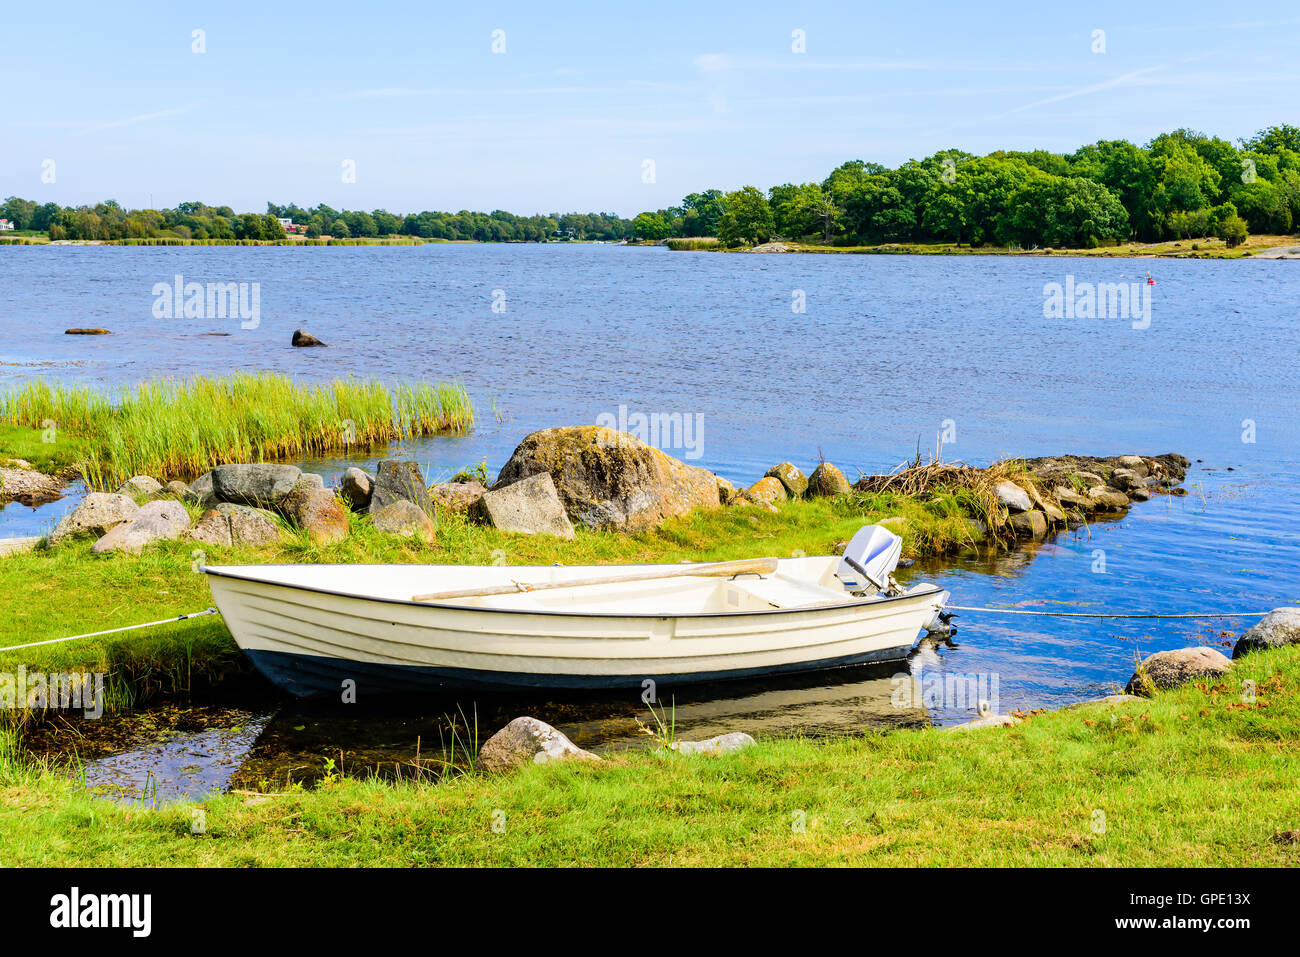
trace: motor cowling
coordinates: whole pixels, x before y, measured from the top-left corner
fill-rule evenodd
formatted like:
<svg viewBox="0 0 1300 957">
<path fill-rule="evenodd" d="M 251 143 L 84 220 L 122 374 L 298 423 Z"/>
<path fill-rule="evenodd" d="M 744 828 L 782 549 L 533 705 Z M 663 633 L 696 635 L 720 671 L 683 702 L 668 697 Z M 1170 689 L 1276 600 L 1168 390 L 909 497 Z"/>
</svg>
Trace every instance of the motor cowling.
<svg viewBox="0 0 1300 957">
<path fill-rule="evenodd" d="M 846 546 L 835 574 L 847 591 L 856 594 L 873 594 L 893 587 L 891 576 L 901 557 L 902 539 L 887 528 L 877 525 L 867 525 L 858 530 Z"/>
</svg>

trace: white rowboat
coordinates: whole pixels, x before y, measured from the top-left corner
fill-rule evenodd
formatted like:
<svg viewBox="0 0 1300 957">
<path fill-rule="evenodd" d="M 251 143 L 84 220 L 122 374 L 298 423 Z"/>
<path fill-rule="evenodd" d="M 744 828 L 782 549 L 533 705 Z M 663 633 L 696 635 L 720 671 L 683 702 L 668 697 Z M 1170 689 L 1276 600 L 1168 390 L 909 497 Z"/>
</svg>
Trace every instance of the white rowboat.
<svg viewBox="0 0 1300 957">
<path fill-rule="evenodd" d="M 352 565 L 205 566 L 214 600 L 239 646 L 269 680 L 297 695 L 338 694 L 350 680 L 358 693 L 477 690 L 640 688 L 647 679 L 663 685 L 806 671 L 903 658 L 942 609 L 948 594 L 936 585 L 922 584 L 903 592 L 889 579 L 898 551 L 873 557 L 859 550 L 858 576 L 848 565 L 863 529 L 846 555 L 760 560 L 764 573 L 745 572 L 728 578 L 714 565 L 558 566 Z M 881 591 L 863 579 L 887 585 Z"/>
</svg>

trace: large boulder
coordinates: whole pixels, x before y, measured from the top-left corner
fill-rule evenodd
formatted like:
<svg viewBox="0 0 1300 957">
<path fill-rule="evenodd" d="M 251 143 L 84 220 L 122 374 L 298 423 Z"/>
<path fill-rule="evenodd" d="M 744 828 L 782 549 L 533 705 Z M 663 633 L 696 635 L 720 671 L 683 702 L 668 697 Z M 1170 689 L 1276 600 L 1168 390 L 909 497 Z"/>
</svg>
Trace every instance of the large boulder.
<svg viewBox="0 0 1300 957">
<path fill-rule="evenodd" d="M 1122 491 L 1131 491 L 1146 488 L 1146 476 L 1140 474 L 1135 470 L 1121 467 L 1113 470 L 1110 477 L 1110 483 L 1113 487 Z"/>
<path fill-rule="evenodd" d="M 486 486 L 477 481 L 439 483 L 429 488 L 430 496 L 435 503 L 448 511 L 465 512 L 487 491 Z"/>
<path fill-rule="evenodd" d="M 1109 486 L 1100 486 L 1089 489 L 1087 495 L 1088 501 L 1093 508 L 1117 510 L 1127 508 L 1130 504 L 1130 499 L 1125 493 Z"/>
<path fill-rule="evenodd" d="M 626 433 L 599 426 L 581 426 L 541 430 L 526 437 L 502 469 L 493 488 L 500 489 L 542 472 L 549 472 L 561 502 L 572 521 L 591 529 L 611 529 L 632 532 L 658 527 L 666 518 L 684 515 L 698 508 L 716 508 L 721 505 L 717 478 L 713 473 L 684 463 Z"/>
<path fill-rule="evenodd" d="M 435 523 L 423 510 L 413 503 L 403 499 L 385 506 L 377 511 L 371 511 L 369 517 L 372 524 L 376 529 L 387 534 L 402 537 L 415 537 L 431 543 L 435 540 L 436 532 Z"/>
<path fill-rule="evenodd" d="M 189 513 L 181 503 L 167 499 L 152 501 L 141 507 L 130 520 L 116 525 L 92 546 L 92 553 L 99 554 L 121 551 L 138 554 L 144 546 L 156 541 L 174 539 L 186 531 L 190 524 Z"/>
<path fill-rule="evenodd" d="M 526 534 L 546 534 L 568 539 L 574 538 L 575 532 L 557 492 L 549 472 L 540 472 L 505 487 L 496 487 L 483 493 L 470 508 L 471 516 L 503 531 Z"/>
<path fill-rule="evenodd" d="M 100 538 L 114 527 L 132 519 L 139 510 L 139 506 L 129 496 L 113 493 L 93 492 L 88 494 L 76 508 L 61 521 L 50 536 L 50 542 L 56 542 L 81 535 L 93 535 Z"/>
<path fill-rule="evenodd" d="M 282 533 L 272 514 L 257 508 L 229 503 L 219 503 L 214 507 L 204 512 L 197 523 L 188 532 L 187 538 L 206 544 L 228 546 L 234 545 L 257 546 L 272 544 L 280 541 Z"/>
<path fill-rule="evenodd" d="M 509 771 L 530 763 L 542 763 L 571 760 L 600 761 L 599 757 L 574 745 L 562 732 L 535 718 L 524 716 L 513 720 L 484 743 L 478 755 L 478 767 L 487 772 Z"/>
<path fill-rule="evenodd" d="M 386 459 L 379 462 L 376 474 L 371 486 L 370 512 L 376 512 L 393 503 L 404 500 L 414 504 L 436 521 L 434 508 L 418 464 L 409 461 Z"/>
<path fill-rule="evenodd" d="M 280 464 L 258 463 L 254 464 L 235 464 L 218 466 L 212 470 L 213 495 L 217 501 L 235 504 L 268 508 L 278 507 L 286 496 L 292 491 L 302 476 L 301 470 L 296 466 Z"/>
<path fill-rule="evenodd" d="M 1292 644 L 1300 644 L 1300 607 L 1282 607 L 1272 611 L 1241 636 L 1234 647 L 1232 655 L 1234 660 L 1250 652 Z"/>
<path fill-rule="evenodd" d="M 199 504 L 205 507 L 213 505 L 217 502 L 214 486 L 213 471 L 208 471 L 189 484 L 189 490 L 193 493 Z"/>
<path fill-rule="evenodd" d="M 671 749 L 683 754 L 722 754 L 735 752 L 756 744 L 755 739 L 747 733 L 741 732 L 730 732 L 700 741 L 685 741 L 674 742 Z"/>
<path fill-rule="evenodd" d="M 741 494 L 747 500 L 761 504 L 773 504 L 778 501 L 784 501 L 787 497 L 786 487 L 776 477 L 766 476 L 744 490 Z"/>
<path fill-rule="evenodd" d="M 1037 510 L 1029 510 L 1011 514 L 1008 523 L 1015 534 L 1021 537 L 1029 537 L 1036 540 L 1044 537 L 1048 529 L 1048 525 L 1045 513 Z"/>
<path fill-rule="evenodd" d="M 1029 494 L 1019 485 L 1008 480 L 1002 480 L 997 483 L 994 489 L 994 493 L 998 503 L 1013 513 L 1021 513 L 1030 511 L 1033 507 L 1033 502 Z"/>
<path fill-rule="evenodd" d="M 1125 693 L 1146 696 L 1154 691 L 1172 688 L 1199 678 L 1219 678 L 1231 668 L 1231 661 L 1220 652 L 1208 647 L 1201 646 L 1158 652 L 1151 655 L 1139 663 L 1135 672 L 1125 688 Z"/>
<path fill-rule="evenodd" d="M 771 468 L 765 473 L 765 477 L 773 477 L 779 480 L 790 498 L 797 499 L 803 496 L 809 485 L 809 481 L 799 469 L 790 462 L 783 462 Z"/>
<path fill-rule="evenodd" d="M 842 472 L 833 464 L 823 461 L 816 466 L 808 479 L 808 485 L 805 493 L 807 497 L 827 497 L 846 494 L 850 491 L 850 486 Z"/>
<path fill-rule="evenodd" d="M 373 480 L 369 474 L 357 467 L 349 467 L 343 472 L 340 482 L 340 494 L 344 501 L 355 511 L 364 512 L 371 504 Z"/>
<path fill-rule="evenodd" d="M 281 503 L 281 510 L 301 529 L 307 532 L 311 541 L 319 544 L 345 539 L 348 534 L 348 522 L 347 511 L 332 492 L 301 479 L 298 484 Z"/>
<path fill-rule="evenodd" d="M 116 494 L 129 496 L 134 499 L 157 496 L 163 493 L 164 489 L 163 485 L 153 478 L 147 475 L 135 475 L 125 481 L 116 490 Z"/>
</svg>

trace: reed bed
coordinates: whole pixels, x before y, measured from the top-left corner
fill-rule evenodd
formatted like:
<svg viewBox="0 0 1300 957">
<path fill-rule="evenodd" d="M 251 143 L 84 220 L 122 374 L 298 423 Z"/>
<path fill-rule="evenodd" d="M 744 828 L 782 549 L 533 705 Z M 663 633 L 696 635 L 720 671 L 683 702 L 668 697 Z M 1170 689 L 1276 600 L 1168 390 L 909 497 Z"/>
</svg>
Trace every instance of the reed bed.
<svg viewBox="0 0 1300 957">
<path fill-rule="evenodd" d="M 713 250 L 719 248 L 719 242 L 716 238 L 708 237 L 696 237 L 694 238 L 671 238 L 666 240 L 666 244 L 670 250 L 681 251 Z"/>
<path fill-rule="evenodd" d="M 390 388 L 375 380 L 346 379 L 320 385 L 302 385 L 273 373 L 236 373 L 230 376 L 156 380 L 114 394 L 38 380 L 0 393 L 0 422 L 43 428 L 53 426 L 85 441 L 87 453 L 76 465 L 91 488 L 110 488 L 139 473 L 165 480 L 191 478 L 219 464 L 308 457 L 351 447 L 370 448 L 409 438 L 467 431 L 475 422 L 471 398 L 460 383 L 408 383 Z"/>
</svg>

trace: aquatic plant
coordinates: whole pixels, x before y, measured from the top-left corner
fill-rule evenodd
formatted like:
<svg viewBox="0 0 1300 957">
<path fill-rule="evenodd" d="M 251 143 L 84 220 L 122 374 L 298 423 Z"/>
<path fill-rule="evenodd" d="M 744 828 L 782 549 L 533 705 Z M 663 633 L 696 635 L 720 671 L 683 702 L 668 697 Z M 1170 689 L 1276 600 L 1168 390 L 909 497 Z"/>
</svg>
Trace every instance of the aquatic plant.
<svg viewBox="0 0 1300 957">
<path fill-rule="evenodd" d="M 157 380 L 115 393 L 37 380 L 0 392 L 0 422 L 70 433 L 84 442 L 84 454 L 76 466 L 91 488 L 110 488 L 138 473 L 163 479 L 191 478 L 219 464 L 306 457 L 351 447 L 370 448 L 409 438 L 468 430 L 475 422 L 471 400 L 460 383 L 410 383 L 389 387 L 375 380 L 345 379 L 319 385 L 302 385 L 275 373 L 237 373 L 228 376 Z"/>
</svg>

